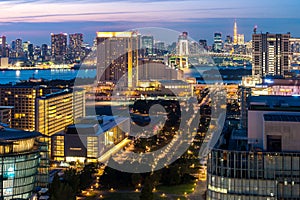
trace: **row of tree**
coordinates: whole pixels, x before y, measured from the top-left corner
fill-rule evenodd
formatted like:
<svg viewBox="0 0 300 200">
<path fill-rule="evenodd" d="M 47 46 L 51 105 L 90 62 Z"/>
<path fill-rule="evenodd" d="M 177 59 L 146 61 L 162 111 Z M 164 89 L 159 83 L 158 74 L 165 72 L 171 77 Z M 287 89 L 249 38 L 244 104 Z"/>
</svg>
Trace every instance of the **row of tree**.
<svg viewBox="0 0 300 200">
<path fill-rule="evenodd" d="M 50 199 L 53 200 L 72 200 L 76 199 L 76 194 L 90 186 L 93 182 L 94 178 L 93 179 L 93 175 L 96 171 L 96 165 L 92 164 L 89 164 L 84 167 L 82 171 L 78 172 L 74 169 L 69 169 L 65 171 L 64 172 L 62 176 L 55 174 L 52 182 L 50 186 Z"/>
</svg>

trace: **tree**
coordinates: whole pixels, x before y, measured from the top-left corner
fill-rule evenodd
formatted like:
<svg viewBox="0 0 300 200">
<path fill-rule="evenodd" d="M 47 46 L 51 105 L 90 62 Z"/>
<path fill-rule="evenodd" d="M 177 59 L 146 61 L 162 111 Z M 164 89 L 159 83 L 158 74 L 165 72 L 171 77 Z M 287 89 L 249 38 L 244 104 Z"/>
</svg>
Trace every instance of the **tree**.
<svg viewBox="0 0 300 200">
<path fill-rule="evenodd" d="M 76 190 L 75 192 L 71 186 L 73 184 L 66 181 L 61 181 L 59 176 L 56 173 L 50 186 L 50 199 L 53 200 L 75 200 L 76 198 Z"/>
<path fill-rule="evenodd" d="M 140 200 L 153 200 L 153 187 L 154 189 L 153 180 L 152 181 L 150 177 L 149 178 L 148 176 L 145 180 L 145 182 L 141 191 Z"/>
<path fill-rule="evenodd" d="M 92 184 L 93 180 L 93 174 L 96 173 L 96 166 L 93 164 L 88 164 L 86 165 L 85 165 L 79 176 L 80 180 L 80 189 L 84 189 L 88 187 Z"/>
<path fill-rule="evenodd" d="M 136 185 L 141 184 L 142 180 L 142 176 L 140 174 L 134 173 L 131 175 L 131 181 L 133 186 L 138 186 Z"/>
<path fill-rule="evenodd" d="M 66 183 L 71 187 L 74 193 L 77 193 L 79 190 L 80 180 L 79 176 L 76 171 L 75 169 L 69 169 L 65 171 L 64 174 L 63 178 Z"/>
</svg>

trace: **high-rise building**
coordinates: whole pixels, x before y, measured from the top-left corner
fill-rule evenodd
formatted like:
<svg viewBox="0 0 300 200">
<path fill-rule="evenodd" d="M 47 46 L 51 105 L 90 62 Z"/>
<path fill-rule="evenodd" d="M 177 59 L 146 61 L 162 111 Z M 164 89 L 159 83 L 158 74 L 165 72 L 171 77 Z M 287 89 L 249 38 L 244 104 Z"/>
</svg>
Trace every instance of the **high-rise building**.
<svg viewBox="0 0 300 200">
<path fill-rule="evenodd" d="M 201 47 L 207 50 L 208 48 L 207 44 L 207 40 L 201 39 L 199 41 L 200 48 Z"/>
<path fill-rule="evenodd" d="M 24 55 L 23 48 L 22 39 L 16 39 L 15 44 L 16 58 L 22 58 Z"/>
<path fill-rule="evenodd" d="M 238 43 L 236 44 L 240 45 L 244 45 L 245 43 L 244 34 L 238 34 L 237 39 Z"/>
<path fill-rule="evenodd" d="M 141 45 L 143 56 L 146 56 L 153 55 L 154 40 L 153 36 L 149 36 L 151 35 L 147 36 L 142 36 L 141 39 Z"/>
<path fill-rule="evenodd" d="M 82 57 L 82 51 L 83 39 L 83 35 L 84 34 L 80 33 L 69 34 L 69 53 L 70 59 L 76 60 L 80 60 Z"/>
<path fill-rule="evenodd" d="M 57 63 L 64 63 L 66 59 L 67 53 L 67 34 L 65 33 L 53 34 L 52 32 L 51 37 L 51 53 L 53 61 L 54 61 Z"/>
<path fill-rule="evenodd" d="M 115 83 L 121 80 L 121 79 L 127 72 L 127 77 L 124 81 L 126 86 L 130 88 L 133 86 L 133 68 L 138 65 L 138 59 L 139 39 L 138 35 L 134 32 L 97 32 L 97 80 L 100 82 L 106 81 Z"/>
<path fill-rule="evenodd" d="M 9 86 L 1 86 L 0 89 L 0 105 L 7 106 L 13 106 L 12 113 L 12 120 L 11 124 L 12 128 L 21 129 L 28 131 L 35 131 L 35 100 L 37 96 L 43 95 L 43 90 L 36 87 Z"/>
<path fill-rule="evenodd" d="M 219 52 L 222 51 L 223 45 L 222 37 L 222 33 L 214 33 L 214 40 L 213 49 L 215 52 Z"/>
<path fill-rule="evenodd" d="M 42 44 L 41 51 L 41 57 L 42 61 L 46 61 L 50 60 L 50 56 L 51 54 L 47 44 Z"/>
<path fill-rule="evenodd" d="M 30 41 L 26 41 L 22 43 L 22 47 L 24 55 L 25 58 L 29 58 L 29 51 L 28 53 Z"/>
<path fill-rule="evenodd" d="M 85 115 L 85 109 L 84 93 L 83 91 L 59 90 L 52 92 L 50 88 L 43 87 L 11 86 L 0 86 L 0 105 L 7 106 L 13 106 L 12 113 L 12 122 L 11 124 L 13 128 L 22 129 L 28 131 L 38 131 L 47 136 L 63 130 L 65 126 L 74 123 L 76 117 L 81 117 Z"/>
<path fill-rule="evenodd" d="M 180 55 L 188 55 L 189 53 L 189 49 L 188 34 L 187 32 L 183 32 L 183 33 L 179 35 L 177 47 L 177 54 Z"/>
<path fill-rule="evenodd" d="M 51 136 L 56 133 L 63 131 L 65 128 L 67 126 L 74 123 L 76 118 L 83 117 L 85 116 L 84 91 L 73 91 L 68 89 L 41 96 L 36 99 L 36 131 L 38 131 L 44 135 Z"/>
<path fill-rule="evenodd" d="M 6 48 L 6 36 L 1 36 L 0 41 L 0 57 L 7 57 Z"/>
<path fill-rule="evenodd" d="M 290 47 L 289 43 L 290 35 L 289 33 L 285 34 L 272 34 L 268 33 L 254 34 L 252 36 L 252 44 L 253 50 L 252 57 L 253 55 L 252 64 L 252 75 L 258 75 L 262 76 L 273 75 L 283 75 L 290 70 L 290 62 L 289 58 L 290 54 Z"/>
<path fill-rule="evenodd" d="M 0 191 L 0 197 L 2 200 L 19 199 L 31 199 L 35 190 L 38 173 L 38 169 L 40 161 L 40 152 L 38 144 L 36 141 L 41 135 L 40 133 L 36 132 L 28 132 L 21 130 L 6 128 L 0 125 L 0 136 L 1 140 L 0 149 L 0 166 L 1 170 L 0 172 L 1 178 Z"/>
<path fill-rule="evenodd" d="M 34 58 L 34 48 L 33 44 L 29 44 L 28 47 L 28 58 L 29 60 L 33 60 Z"/>
<path fill-rule="evenodd" d="M 225 43 L 230 44 L 231 44 L 233 40 L 231 36 L 229 35 L 227 35 L 226 38 Z"/>
<path fill-rule="evenodd" d="M 163 56 L 165 52 L 166 49 L 165 44 L 165 43 L 161 41 L 157 41 L 156 43 L 155 41 L 154 48 L 154 53 L 158 56 Z"/>
</svg>

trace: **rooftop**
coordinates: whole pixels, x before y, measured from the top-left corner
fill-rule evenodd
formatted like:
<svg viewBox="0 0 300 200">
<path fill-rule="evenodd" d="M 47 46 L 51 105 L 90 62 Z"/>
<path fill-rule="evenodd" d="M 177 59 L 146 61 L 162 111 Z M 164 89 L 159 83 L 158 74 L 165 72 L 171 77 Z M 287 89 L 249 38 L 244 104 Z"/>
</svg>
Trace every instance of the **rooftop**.
<svg viewBox="0 0 300 200">
<path fill-rule="evenodd" d="M 300 115 L 296 115 L 280 114 L 265 114 L 264 116 L 264 120 L 267 121 L 276 121 L 293 122 L 300 122 Z"/>
<path fill-rule="evenodd" d="M 263 96 L 253 96 L 249 97 L 248 101 L 249 103 L 249 110 L 270 110 L 293 111 L 300 110 L 300 97 L 298 96 L 281 96 L 269 95 Z"/>
<path fill-rule="evenodd" d="M 45 96 L 39 97 L 42 99 L 47 99 L 59 96 L 65 94 L 73 93 L 72 92 L 72 90 L 68 89 L 64 89 L 66 90 L 63 90 L 56 92 L 44 95 Z"/>
<path fill-rule="evenodd" d="M 38 132 L 32 132 L 20 130 L 8 128 L 3 128 L 5 127 L 0 126 L 0 141 L 3 142 L 13 141 L 18 140 L 34 138 L 42 135 Z"/>
<path fill-rule="evenodd" d="M 68 130 L 67 133 L 70 134 L 77 134 L 77 130 L 84 129 L 84 133 L 90 134 L 94 134 L 99 135 L 110 130 L 120 124 L 129 119 L 125 117 L 111 116 L 88 116 L 83 118 L 82 118 L 80 122 L 72 125 L 68 126 Z M 76 127 L 76 132 L 72 131 L 69 130 L 72 129 L 73 129 L 73 131 Z"/>
</svg>

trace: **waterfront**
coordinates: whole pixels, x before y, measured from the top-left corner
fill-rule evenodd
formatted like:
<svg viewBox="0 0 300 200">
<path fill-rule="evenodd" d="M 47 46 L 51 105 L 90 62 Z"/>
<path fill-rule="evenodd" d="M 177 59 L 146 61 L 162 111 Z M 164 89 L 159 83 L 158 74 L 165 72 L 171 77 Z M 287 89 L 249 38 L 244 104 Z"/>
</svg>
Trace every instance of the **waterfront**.
<svg viewBox="0 0 300 200">
<path fill-rule="evenodd" d="M 96 75 L 96 69 L 78 69 L 80 70 L 72 69 L 47 69 L 45 70 L 4 70 L 0 71 L 0 84 L 6 84 L 11 82 L 14 83 L 22 81 L 28 80 L 31 78 L 51 80 L 59 79 L 64 80 L 68 80 L 73 79 L 77 77 L 84 78 L 94 78 Z M 186 76 L 193 77 L 197 78 L 202 73 L 211 69 L 233 70 L 238 69 L 245 69 L 242 67 L 218 67 L 220 68 L 214 67 L 196 67 L 198 68 L 190 69 L 185 72 Z M 223 82 L 237 82 L 236 80 L 228 81 L 227 80 Z M 246 67 L 247 70 L 251 69 L 251 67 Z"/>
<path fill-rule="evenodd" d="M 96 75 L 96 70 L 94 69 L 85 69 L 81 70 L 67 69 L 49 69 L 45 70 L 6 70 L 0 71 L 0 84 L 6 84 L 10 82 L 14 83 L 22 81 L 28 80 L 31 78 L 51 80 L 59 79 L 64 80 L 68 80 L 76 78 L 78 74 L 78 76 L 84 78 L 94 78 Z"/>
</svg>

